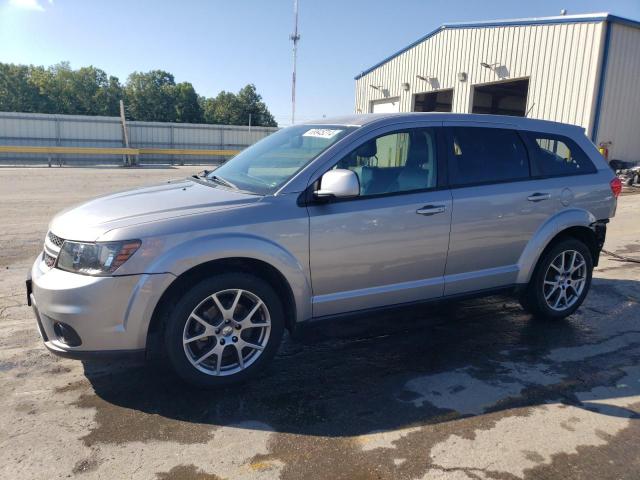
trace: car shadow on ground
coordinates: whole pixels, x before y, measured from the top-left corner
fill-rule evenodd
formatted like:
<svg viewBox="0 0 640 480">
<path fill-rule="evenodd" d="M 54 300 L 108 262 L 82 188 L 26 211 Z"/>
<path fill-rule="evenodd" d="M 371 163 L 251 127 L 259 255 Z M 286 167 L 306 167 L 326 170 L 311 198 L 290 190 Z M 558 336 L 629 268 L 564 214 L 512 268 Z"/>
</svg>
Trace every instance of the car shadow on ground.
<svg viewBox="0 0 640 480">
<path fill-rule="evenodd" d="M 85 363 L 85 373 L 102 405 L 121 408 L 110 412 L 114 419 L 125 408 L 141 414 L 154 414 L 169 420 L 209 426 L 243 425 L 296 434 L 342 437 L 433 424 L 475 415 L 559 402 L 623 418 L 639 418 L 634 411 L 615 404 L 615 397 L 640 395 L 640 382 L 624 382 L 625 375 L 638 377 L 640 360 L 640 282 L 598 279 L 585 305 L 567 321 L 551 322 L 532 319 L 511 298 L 497 297 L 417 308 L 368 318 L 318 325 L 314 341 L 292 342 L 287 337 L 277 357 L 262 377 L 243 384 L 213 391 L 201 391 L 185 385 L 166 368 L 158 365 L 134 366 Z"/>
</svg>

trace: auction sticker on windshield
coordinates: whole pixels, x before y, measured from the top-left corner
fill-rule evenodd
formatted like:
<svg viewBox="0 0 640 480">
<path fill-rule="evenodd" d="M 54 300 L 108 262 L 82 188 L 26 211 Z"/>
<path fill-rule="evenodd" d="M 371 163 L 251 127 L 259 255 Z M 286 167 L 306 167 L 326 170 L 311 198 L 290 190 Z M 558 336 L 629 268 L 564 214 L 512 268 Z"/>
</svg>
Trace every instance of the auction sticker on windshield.
<svg viewBox="0 0 640 480">
<path fill-rule="evenodd" d="M 343 130 L 329 129 L 323 129 L 315 128 L 309 130 L 303 134 L 303 137 L 307 137 L 324 138 L 328 139 L 332 138 Z"/>
</svg>

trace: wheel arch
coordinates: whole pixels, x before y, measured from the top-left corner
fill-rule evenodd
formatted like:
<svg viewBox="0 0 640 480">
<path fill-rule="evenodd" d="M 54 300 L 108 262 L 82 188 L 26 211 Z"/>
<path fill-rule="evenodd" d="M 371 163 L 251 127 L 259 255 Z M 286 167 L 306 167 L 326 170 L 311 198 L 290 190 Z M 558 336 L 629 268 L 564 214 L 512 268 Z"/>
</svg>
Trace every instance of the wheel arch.
<svg viewBox="0 0 640 480">
<path fill-rule="evenodd" d="M 282 300 L 285 317 L 285 326 L 290 332 L 295 329 L 297 314 L 297 303 L 292 288 L 284 274 L 277 268 L 265 261 L 247 257 L 231 257 L 212 260 L 196 265 L 175 278 L 175 279 L 162 294 L 152 313 L 147 333 L 147 350 L 153 355 L 157 350 L 162 348 L 162 336 L 167 318 L 170 312 L 171 308 L 190 286 L 195 284 L 204 279 L 221 273 L 236 272 L 248 273 L 256 276 L 266 281 L 271 285 Z"/>
<path fill-rule="evenodd" d="M 544 254 L 558 242 L 566 238 L 574 238 L 586 244 L 592 254 L 593 264 L 597 265 L 600 247 L 597 235 L 593 226 L 597 220 L 591 213 L 584 210 L 574 209 L 564 211 L 549 220 L 543 225 L 539 229 L 529 242 L 519 260 L 519 272 L 516 284 L 522 285 L 527 284 L 531 278 L 540 259 Z"/>
</svg>

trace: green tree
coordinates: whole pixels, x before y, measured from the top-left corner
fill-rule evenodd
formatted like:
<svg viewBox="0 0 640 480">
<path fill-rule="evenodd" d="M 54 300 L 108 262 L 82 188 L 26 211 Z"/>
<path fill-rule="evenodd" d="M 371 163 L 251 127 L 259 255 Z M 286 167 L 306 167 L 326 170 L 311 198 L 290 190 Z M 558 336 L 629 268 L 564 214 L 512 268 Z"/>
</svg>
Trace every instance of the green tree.
<svg viewBox="0 0 640 480">
<path fill-rule="evenodd" d="M 38 86 L 33 79 L 34 70 L 44 71 L 44 68 L 30 66 L 0 63 L 0 111 L 17 112 L 33 112 L 50 113 L 49 99 L 42 94 Z"/>
<path fill-rule="evenodd" d="M 186 123 L 203 123 L 203 113 L 200 105 L 198 96 L 192 84 L 188 82 L 182 82 L 174 86 L 174 95 L 176 115 L 176 121 Z"/>
<path fill-rule="evenodd" d="M 240 117 L 239 113 L 240 109 L 239 103 L 236 95 L 231 92 L 222 91 L 214 98 L 210 98 L 205 101 L 204 112 L 204 119 L 206 123 L 212 124 L 235 125 L 239 121 Z"/>
<path fill-rule="evenodd" d="M 176 122 L 176 113 L 174 92 L 175 82 L 173 75 L 160 69 L 144 73 L 136 71 L 129 76 L 124 90 L 128 116 L 133 120 L 168 122 Z"/>
<path fill-rule="evenodd" d="M 117 77 L 111 76 L 101 69 L 91 66 L 73 70 L 68 62 L 62 62 L 47 68 L 40 66 L 30 66 L 0 63 L 0 111 L 119 116 L 119 101 L 124 98 L 128 119 L 148 121 L 248 125 L 251 117 L 251 125 L 278 126 L 253 84 L 247 85 L 236 94 L 223 90 L 214 98 L 199 97 L 192 84 L 185 82 L 176 84 L 173 75 L 163 70 L 131 73 L 123 87 Z"/>
<path fill-rule="evenodd" d="M 68 113 L 82 115 L 97 115 L 106 113 L 110 109 L 102 102 L 108 99 L 101 94 L 109 87 L 109 79 L 105 71 L 92 66 L 80 68 L 79 70 L 72 70 L 68 64 L 62 64 L 53 68 L 51 77 L 54 90 L 52 96 L 57 99 L 59 110 Z"/>
<path fill-rule="evenodd" d="M 80 68 L 79 70 L 72 70 L 68 63 L 63 62 L 46 69 L 39 67 L 29 67 L 27 83 L 33 89 L 37 90 L 39 97 L 31 95 L 40 106 L 34 109 L 23 103 L 21 111 L 37 111 L 43 113 L 55 113 L 89 115 L 118 115 L 118 103 L 122 96 L 122 89 L 116 77 L 108 77 L 105 71 L 92 66 Z"/>
<path fill-rule="evenodd" d="M 273 127 L 278 125 L 260 96 L 257 92 L 254 84 L 248 84 L 238 92 L 237 97 L 239 107 L 238 116 L 236 120 L 238 125 L 244 124 L 248 124 L 250 114 L 252 125 L 267 126 Z"/>
<path fill-rule="evenodd" d="M 214 98 L 207 98 L 203 103 L 204 119 L 206 123 L 234 125 L 248 125 L 250 120 L 252 125 L 261 126 L 277 126 L 277 123 L 269 111 L 261 96 L 257 93 L 255 85 L 249 84 L 243 88 L 236 94 L 230 92 L 222 91 Z"/>
<path fill-rule="evenodd" d="M 46 113 L 77 114 L 89 114 L 86 108 L 88 102 L 82 96 L 88 93 L 79 91 L 83 88 L 81 80 L 76 78 L 68 62 L 62 62 L 42 71 L 35 71 L 33 78 L 41 93 L 49 99 L 50 107 L 51 111 Z"/>
<path fill-rule="evenodd" d="M 124 99 L 124 90 L 118 78 L 114 76 L 109 76 L 106 82 L 97 93 L 96 98 L 96 115 L 115 116 L 119 116 L 119 101 Z"/>
</svg>

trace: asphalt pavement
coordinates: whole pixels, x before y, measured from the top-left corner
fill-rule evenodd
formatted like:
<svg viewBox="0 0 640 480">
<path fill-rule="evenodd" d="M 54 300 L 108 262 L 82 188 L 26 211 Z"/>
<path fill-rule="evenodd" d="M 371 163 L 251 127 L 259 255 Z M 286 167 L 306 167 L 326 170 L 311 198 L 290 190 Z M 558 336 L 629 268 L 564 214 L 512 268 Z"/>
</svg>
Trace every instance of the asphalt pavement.
<svg viewBox="0 0 640 480">
<path fill-rule="evenodd" d="M 24 279 L 31 262 L 41 248 L 48 221 L 55 211 L 99 194 L 191 174 L 202 168 L 185 167 L 169 169 L 118 169 L 68 168 L 0 169 L 0 209 L 4 226 L 0 239 L 0 469 L 2 478 L 41 479 L 75 478 L 82 479 L 445 479 L 449 480 L 506 479 L 639 479 L 640 471 L 640 264 L 604 256 L 594 275 L 593 286 L 585 304 L 565 322 L 543 322 L 532 319 L 510 298 L 496 297 L 403 310 L 367 318 L 319 325 L 300 342 L 287 338 L 275 360 L 263 377 L 240 386 L 206 392 L 188 388 L 161 364 L 84 363 L 54 357 L 45 350 L 37 334 L 33 314 L 25 303 Z M 617 214 L 610 224 L 606 250 L 640 260 L 640 194 L 622 196 Z"/>
</svg>

